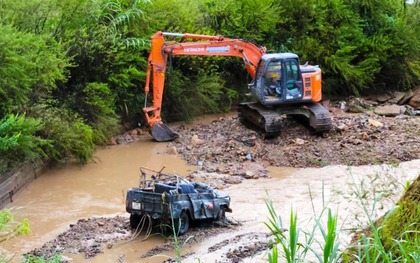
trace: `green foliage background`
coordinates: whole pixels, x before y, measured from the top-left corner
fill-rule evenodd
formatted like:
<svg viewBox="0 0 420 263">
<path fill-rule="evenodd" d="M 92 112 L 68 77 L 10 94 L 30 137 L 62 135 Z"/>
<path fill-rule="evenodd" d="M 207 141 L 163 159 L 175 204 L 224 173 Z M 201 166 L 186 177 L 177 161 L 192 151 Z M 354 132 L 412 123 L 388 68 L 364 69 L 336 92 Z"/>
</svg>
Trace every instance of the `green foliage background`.
<svg viewBox="0 0 420 263">
<path fill-rule="evenodd" d="M 28 160 L 41 157 L 58 161 L 74 158 L 83 163 L 90 159 L 96 145 L 105 143 L 110 136 L 118 132 L 121 123 L 143 121 L 141 110 L 144 105 L 143 91 L 150 36 L 157 31 L 216 34 L 245 39 L 266 47 L 272 52 L 290 51 L 300 55 L 301 61 L 319 65 L 323 70 L 323 93 L 330 95 L 356 95 L 371 91 L 408 90 L 419 84 L 420 68 L 420 4 L 418 0 L 410 5 L 401 0 L 275 0 L 27 0 L 0 0 L 0 164 L 2 173 Z M 197 115 L 228 110 L 243 98 L 249 78 L 240 59 L 230 58 L 177 57 L 173 59 L 167 79 L 163 109 L 165 121 L 187 120 Z"/>
</svg>

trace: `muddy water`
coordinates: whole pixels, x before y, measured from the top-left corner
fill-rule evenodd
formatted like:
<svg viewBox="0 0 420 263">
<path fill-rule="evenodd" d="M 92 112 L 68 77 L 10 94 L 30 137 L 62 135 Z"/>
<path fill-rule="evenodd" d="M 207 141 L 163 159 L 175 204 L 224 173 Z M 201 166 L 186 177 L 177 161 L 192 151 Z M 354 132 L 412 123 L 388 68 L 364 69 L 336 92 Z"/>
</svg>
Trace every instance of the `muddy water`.
<svg viewBox="0 0 420 263">
<path fill-rule="evenodd" d="M 309 220 L 313 214 L 313 207 L 319 212 L 323 207 L 327 206 L 338 212 L 340 219 L 340 227 L 348 229 L 359 223 L 362 217 L 361 209 L 355 200 L 354 192 L 363 180 L 363 185 L 377 193 L 397 191 L 399 194 L 405 182 L 413 179 L 420 174 L 420 160 L 403 163 L 398 167 L 384 166 L 371 166 L 357 167 L 331 166 L 320 168 L 297 169 L 291 168 L 270 168 L 271 179 L 246 180 L 241 184 L 231 186 L 224 190 L 232 196 L 233 213 L 228 215 L 233 220 L 240 222 L 241 226 L 233 233 L 228 231 L 217 236 L 211 237 L 197 244 L 185 244 L 182 253 L 192 253 L 182 262 L 228 262 L 225 257 L 227 252 L 240 246 L 252 245 L 254 235 L 267 232 L 264 222 L 268 215 L 265 203 L 268 193 L 287 228 L 290 209 L 295 210 L 303 227 L 311 227 Z M 26 237 L 19 237 L 2 244 L 8 250 L 20 254 L 40 246 L 68 228 L 69 224 L 75 223 L 81 218 L 120 214 L 125 215 L 124 196 L 127 189 L 137 184 L 140 166 L 158 170 L 165 166 L 165 171 L 186 175 L 197 168 L 188 166 L 180 158 L 166 153 L 166 144 L 153 142 L 149 135 L 144 135 L 138 142 L 101 149 L 96 152 L 94 162 L 82 167 L 75 165 L 68 165 L 60 169 L 55 169 L 38 178 L 15 198 L 15 202 L 10 205 L 17 213 L 17 219 L 28 218 L 31 223 L 31 234 Z M 120 243 L 92 259 L 86 260 L 79 256 L 69 255 L 76 262 L 115 262 L 123 255 L 125 262 L 163 262 L 165 255 L 144 259 L 139 258 L 152 248 L 164 242 L 161 237 L 153 236 L 144 241 L 139 238 L 125 244 Z M 398 198 L 398 193 L 384 200 L 374 213 L 381 214 L 388 209 L 390 204 Z M 244 262 L 266 262 L 266 255 L 263 254 Z M 210 253 L 207 248 L 226 240 L 227 244 Z M 367 195 L 367 204 L 374 197 Z M 356 213 L 359 221 L 352 220 Z M 341 239 L 345 242 L 349 238 L 345 236 Z M 174 253 L 165 252 L 169 257 Z M 264 236 L 257 240 L 264 240 Z"/>
<path fill-rule="evenodd" d="M 71 223 L 75 223 L 78 219 L 120 213 L 125 214 L 124 198 L 126 190 L 138 184 L 139 174 L 139 168 L 143 166 L 158 170 L 165 166 L 165 172 L 176 172 L 185 175 L 195 168 L 186 166 L 185 162 L 173 155 L 165 155 L 166 145 L 151 141 L 150 135 L 145 135 L 137 142 L 125 145 L 120 145 L 98 150 L 95 154 L 94 162 L 82 167 L 77 165 L 68 165 L 62 168 L 50 170 L 17 195 L 13 203 L 8 206 L 17 212 L 16 219 L 29 218 L 31 226 L 31 232 L 29 236 L 16 238 L 5 244 L 5 248 L 16 253 L 23 253 L 40 246 L 65 230 Z"/>
</svg>

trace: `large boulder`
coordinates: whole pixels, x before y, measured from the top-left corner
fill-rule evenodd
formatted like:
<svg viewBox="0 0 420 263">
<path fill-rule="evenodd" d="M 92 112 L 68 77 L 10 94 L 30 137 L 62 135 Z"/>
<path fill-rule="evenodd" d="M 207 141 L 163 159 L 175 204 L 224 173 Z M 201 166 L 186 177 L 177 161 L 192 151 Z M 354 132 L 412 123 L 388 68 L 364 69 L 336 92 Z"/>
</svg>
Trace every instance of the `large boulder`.
<svg viewBox="0 0 420 263">
<path fill-rule="evenodd" d="M 360 98 L 351 98 L 346 102 L 344 101 L 340 102 L 340 107 L 342 111 L 353 113 L 361 113 L 367 111 L 372 105 L 366 102 L 364 99 Z"/>
<path fill-rule="evenodd" d="M 413 95 L 411 98 L 408 103 L 409 105 L 416 109 L 420 109 L 420 86 L 418 87 L 414 90 Z"/>
<path fill-rule="evenodd" d="M 394 92 L 392 95 L 393 98 L 390 101 L 389 99 L 389 103 L 396 104 L 402 105 L 401 104 L 400 102 L 402 101 L 406 94 L 405 92 Z"/>
<path fill-rule="evenodd" d="M 396 116 L 404 113 L 405 112 L 405 108 L 404 106 L 400 106 L 395 104 L 390 104 L 392 105 L 385 105 L 376 107 L 374 111 L 376 114 L 386 116 Z"/>
<path fill-rule="evenodd" d="M 407 103 L 413 96 L 413 92 L 414 91 L 410 90 L 406 92 L 405 93 L 404 97 L 400 100 L 398 104 L 400 105 L 407 104 Z"/>
</svg>

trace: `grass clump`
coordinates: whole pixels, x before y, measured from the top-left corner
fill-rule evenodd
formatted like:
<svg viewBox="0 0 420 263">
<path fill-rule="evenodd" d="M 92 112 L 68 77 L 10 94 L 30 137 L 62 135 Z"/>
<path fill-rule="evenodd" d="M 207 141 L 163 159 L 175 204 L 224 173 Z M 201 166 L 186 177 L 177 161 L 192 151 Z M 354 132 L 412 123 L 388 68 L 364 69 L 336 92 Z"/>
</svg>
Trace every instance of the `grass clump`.
<svg viewBox="0 0 420 263">
<path fill-rule="evenodd" d="M 308 231 L 304 231 L 299 227 L 297 214 L 291 208 L 290 215 L 290 225 L 286 235 L 286 230 L 283 226 L 282 220 L 275 210 L 272 202 L 269 198 L 266 203 L 269 212 L 269 216 L 268 220 L 265 224 L 273 235 L 275 239 L 271 252 L 269 252 L 268 257 L 270 263 L 277 263 L 280 256 L 288 263 L 306 262 L 310 258 L 315 262 L 339 262 L 342 253 L 339 249 L 340 243 L 338 240 L 337 221 L 337 215 L 333 215 L 330 209 L 328 209 L 327 219 L 327 223 L 325 226 L 321 220 L 327 210 L 323 209 L 319 215 L 313 218 L 313 227 Z M 298 240 L 303 234 L 304 241 Z"/>
</svg>

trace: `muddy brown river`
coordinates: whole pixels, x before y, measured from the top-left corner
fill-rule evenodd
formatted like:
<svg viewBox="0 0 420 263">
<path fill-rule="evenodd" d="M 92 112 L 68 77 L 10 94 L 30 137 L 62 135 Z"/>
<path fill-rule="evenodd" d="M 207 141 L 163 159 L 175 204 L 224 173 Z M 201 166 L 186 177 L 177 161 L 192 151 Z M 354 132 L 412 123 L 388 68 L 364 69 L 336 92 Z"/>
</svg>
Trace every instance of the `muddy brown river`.
<svg viewBox="0 0 420 263">
<path fill-rule="evenodd" d="M 268 193 L 287 228 L 291 207 L 298 215 L 298 219 L 303 229 L 312 227 L 310 219 L 313 215 L 313 207 L 319 213 L 323 207 L 330 207 L 339 214 L 339 226 L 342 231 L 340 239 L 343 244 L 349 240 L 349 231 L 353 228 L 365 224 L 363 210 L 354 192 L 364 191 L 364 205 L 370 206 L 379 193 L 383 195 L 371 215 L 378 216 L 386 212 L 399 197 L 406 182 L 415 179 L 420 173 L 420 160 L 408 161 L 396 167 L 387 165 L 373 166 L 351 167 L 337 165 L 320 168 L 297 169 L 293 168 L 269 168 L 271 178 L 244 180 L 241 184 L 231 185 L 223 190 L 231 194 L 233 213 L 227 216 L 241 224 L 234 232 L 227 231 L 193 244 L 183 244 L 182 253 L 190 255 L 182 262 L 229 262 L 225 256 L 229 250 L 258 241 L 265 241 L 268 231 L 265 224 L 268 214 L 265 203 Z M 148 134 L 140 137 L 139 141 L 130 144 L 114 146 L 98 149 L 92 162 L 84 166 L 70 164 L 63 167 L 50 170 L 38 178 L 15 197 L 14 202 L 8 205 L 16 214 L 16 219 L 28 218 L 30 222 L 31 232 L 28 236 L 17 237 L 2 244 L 3 248 L 17 255 L 11 262 L 20 262 L 20 255 L 42 245 L 67 229 L 81 218 L 122 215 L 126 216 L 124 200 L 126 189 L 137 185 L 140 166 L 158 170 L 165 166 L 165 172 L 173 172 L 185 176 L 198 168 L 188 165 L 176 155 L 167 153 L 167 144 L 154 142 Z M 65 255 L 77 262 L 162 262 L 169 256 L 174 256 L 173 251 L 147 258 L 139 258 L 146 252 L 164 242 L 161 236 L 153 236 L 144 241 L 141 236 L 130 242 L 120 242 L 93 258 L 86 259 L 81 255 Z M 266 262 L 267 255 L 263 253 L 247 259 L 242 262 Z M 227 244 L 210 253 L 208 248 L 223 241 Z"/>
</svg>

